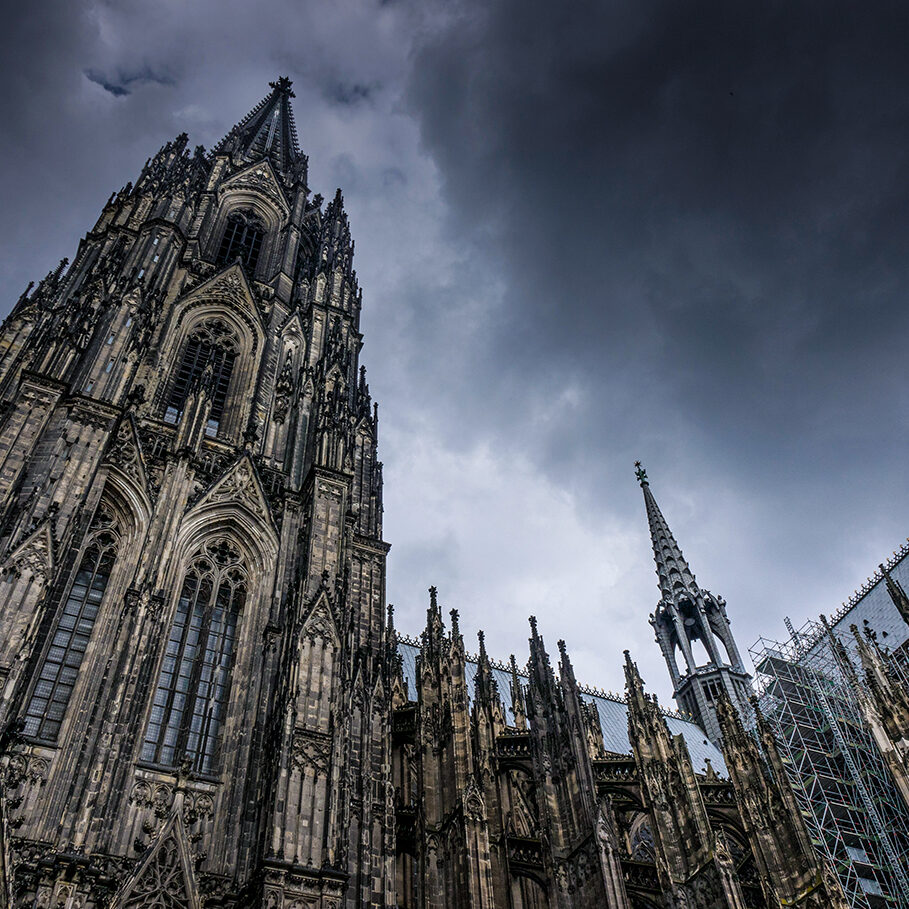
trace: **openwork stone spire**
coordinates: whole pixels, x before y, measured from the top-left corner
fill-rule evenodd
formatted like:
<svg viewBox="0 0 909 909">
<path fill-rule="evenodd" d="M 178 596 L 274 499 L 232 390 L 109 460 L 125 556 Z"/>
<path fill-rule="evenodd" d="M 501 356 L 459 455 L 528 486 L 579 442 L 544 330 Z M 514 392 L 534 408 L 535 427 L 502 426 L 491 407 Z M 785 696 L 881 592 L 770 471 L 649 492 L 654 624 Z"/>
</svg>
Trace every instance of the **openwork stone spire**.
<svg viewBox="0 0 909 909">
<path fill-rule="evenodd" d="M 721 741 L 720 727 L 716 715 L 716 701 L 723 694 L 745 715 L 748 711 L 750 681 L 731 631 L 724 600 L 699 586 L 652 493 L 646 471 L 638 460 L 635 473 L 643 492 L 658 578 L 661 599 L 650 619 L 672 679 L 675 696 L 682 710 L 693 715 L 716 745 Z"/>
<path fill-rule="evenodd" d="M 637 477 L 643 491 L 660 589 L 665 600 L 671 600 L 679 591 L 696 589 L 696 580 L 653 495 L 646 472 L 639 461 L 635 463 Z"/>
</svg>

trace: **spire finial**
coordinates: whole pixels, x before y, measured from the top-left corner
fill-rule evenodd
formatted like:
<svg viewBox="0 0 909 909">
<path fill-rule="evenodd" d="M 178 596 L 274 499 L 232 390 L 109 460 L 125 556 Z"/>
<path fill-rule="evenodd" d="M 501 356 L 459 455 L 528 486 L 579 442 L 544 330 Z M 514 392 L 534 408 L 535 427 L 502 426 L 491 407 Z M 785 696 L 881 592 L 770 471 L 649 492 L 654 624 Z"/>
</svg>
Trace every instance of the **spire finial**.
<svg viewBox="0 0 909 909">
<path fill-rule="evenodd" d="M 642 487 L 649 484 L 646 470 L 643 468 L 641 460 L 637 460 L 635 463 L 635 475 Z"/>
<path fill-rule="evenodd" d="M 644 690 L 644 684 L 642 679 L 636 662 L 632 659 L 629 650 L 623 650 L 625 660 L 624 671 L 626 682 L 626 691 L 630 702 L 636 698 L 647 699 Z"/>
<path fill-rule="evenodd" d="M 453 638 L 459 636 L 459 611 L 456 609 L 451 609 L 450 612 L 452 635 Z"/>
<path fill-rule="evenodd" d="M 430 608 L 434 610 L 438 609 L 437 600 L 437 589 L 434 585 L 429 587 L 430 601 Z"/>
<path fill-rule="evenodd" d="M 296 98 L 295 94 L 292 90 L 292 80 L 285 76 L 281 76 L 275 82 L 269 82 L 269 86 L 278 93 L 285 94 L 291 98 Z"/>
</svg>

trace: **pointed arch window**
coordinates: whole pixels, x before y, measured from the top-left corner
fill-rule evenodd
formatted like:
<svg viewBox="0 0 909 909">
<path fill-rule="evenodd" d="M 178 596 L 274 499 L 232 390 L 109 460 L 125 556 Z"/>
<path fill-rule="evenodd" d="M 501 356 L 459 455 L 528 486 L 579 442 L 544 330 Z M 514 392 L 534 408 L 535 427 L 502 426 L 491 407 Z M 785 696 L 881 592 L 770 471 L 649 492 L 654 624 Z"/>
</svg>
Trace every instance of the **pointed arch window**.
<svg viewBox="0 0 909 909">
<path fill-rule="evenodd" d="M 114 515 L 102 503 L 92 523 L 87 543 L 75 575 L 50 635 L 24 715 L 24 734 L 49 743 L 56 742 L 112 571 L 120 542 L 120 528 Z"/>
<path fill-rule="evenodd" d="M 227 219 L 217 258 L 217 264 L 229 264 L 239 257 L 249 275 L 254 275 L 265 232 L 263 223 L 250 212 L 234 212 Z"/>
<path fill-rule="evenodd" d="M 211 541 L 193 560 L 183 583 L 158 680 L 142 750 L 142 759 L 162 766 L 173 767 L 188 761 L 198 772 L 211 772 L 215 767 L 218 739 L 227 706 L 238 619 L 246 598 L 246 575 L 239 551 L 228 540 Z"/>
<path fill-rule="evenodd" d="M 211 407 L 205 430 L 207 436 L 217 436 L 223 416 L 238 346 L 237 338 L 231 329 L 221 319 L 210 319 L 193 330 L 186 342 L 179 366 L 173 378 L 168 392 L 164 418 L 166 422 L 175 424 L 179 421 L 190 393 L 205 385 L 211 398 Z"/>
</svg>

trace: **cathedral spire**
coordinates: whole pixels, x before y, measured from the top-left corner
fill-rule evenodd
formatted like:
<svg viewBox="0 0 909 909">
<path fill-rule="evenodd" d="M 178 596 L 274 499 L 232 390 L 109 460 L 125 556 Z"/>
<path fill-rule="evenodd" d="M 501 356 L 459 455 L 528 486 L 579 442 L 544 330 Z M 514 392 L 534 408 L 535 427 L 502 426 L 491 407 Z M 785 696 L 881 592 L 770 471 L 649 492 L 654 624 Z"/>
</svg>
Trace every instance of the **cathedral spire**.
<svg viewBox="0 0 909 909">
<path fill-rule="evenodd" d="M 644 497 L 660 589 L 664 599 L 671 600 L 678 590 L 696 590 L 695 578 L 659 507 L 651 490 L 646 472 L 639 461 L 635 461 L 636 476 L 641 486 Z"/>
<path fill-rule="evenodd" d="M 282 76 L 277 81 L 269 83 L 271 90 L 215 147 L 214 152 L 234 151 L 251 161 L 268 156 L 281 172 L 291 171 L 306 159 L 300 152 L 290 99 L 294 97 L 291 80 Z"/>
<path fill-rule="evenodd" d="M 713 742 L 719 746 L 720 728 L 716 713 L 716 700 L 722 691 L 743 714 L 749 712 L 748 699 L 750 681 L 731 630 L 724 600 L 699 586 L 651 491 L 646 471 L 637 460 L 635 474 L 643 492 L 659 584 L 661 599 L 650 620 L 670 672 L 676 698 L 682 710 L 693 715 Z M 677 658 L 681 653 L 682 666 Z"/>
</svg>

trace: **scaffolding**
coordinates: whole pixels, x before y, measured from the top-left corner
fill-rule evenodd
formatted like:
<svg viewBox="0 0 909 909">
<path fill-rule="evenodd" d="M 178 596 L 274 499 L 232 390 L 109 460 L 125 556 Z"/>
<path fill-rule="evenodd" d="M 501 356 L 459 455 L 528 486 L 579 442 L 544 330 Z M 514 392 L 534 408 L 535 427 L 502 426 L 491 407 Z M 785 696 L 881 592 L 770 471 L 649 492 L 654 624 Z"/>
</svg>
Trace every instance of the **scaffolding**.
<svg viewBox="0 0 909 909">
<path fill-rule="evenodd" d="M 886 764 L 864 722 L 854 680 L 845 675 L 827 635 L 838 634 L 810 621 L 799 632 L 790 627 L 791 639 L 783 644 L 762 639 L 750 650 L 758 675 L 756 682 L 759 705 L 774 730 L 798 802 L 817 850 L 829 859 L 852 906 L 861 909 L 898 906 L 909 908 L 909 817 Z"/>
</svg>

